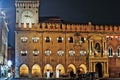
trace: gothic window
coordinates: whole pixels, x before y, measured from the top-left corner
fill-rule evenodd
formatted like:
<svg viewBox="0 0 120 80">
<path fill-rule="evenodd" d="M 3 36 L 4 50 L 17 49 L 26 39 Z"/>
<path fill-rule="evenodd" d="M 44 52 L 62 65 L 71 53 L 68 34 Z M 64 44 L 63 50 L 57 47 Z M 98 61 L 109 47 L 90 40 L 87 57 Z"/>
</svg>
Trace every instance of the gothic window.
<svg viewBox="0 0 120 80">
<path fill-rule="evenodd" d="M 45 55 L 50 56 L 51 52 L 51 51 L 47 49 L 45 52 Z"/>
<path fill-rule="evenodd" d="M 120 48 L 119 46 L 117 52 L 118 50 L 118 55 L 120 58 Z"/>
<path fill-rule="evenodd" d="M 62 43 L 63 38 L 62 37 L 58 37 L 58 39 L 57 37 L 58 43 Z"/>
<path fill-rule="evenodd" d="M 95 50 L 98 52 L 100 52 L 100 45 L 101 44 L 97 43 L 95 45 Z"/>
<path fill-rule="evenodd" d="M 119 42 L 120 40 L 120 36 L 115 36 L 115 37 Z"/>
<path fill-rule="evenodd" d="M 47 43 L 49 43 L 51 39 L 52 38 L 46 37 L 45 39 Z"/>
<path fill-rule="evenodd" d="M 73 37 L 70 37 L 69 39 L 68 37 L 69 43 L 73 43 Z"/>
<path fill-rule="evenodd" d="M 62 56 L 64 53 L 64 51 L 62 50 L 60 50 L 57 52 L 59 56 Z"/>
<path fill-rule="evenodd" d="M 86 53 L 86 51 L 85 50 L 81 50 L 80 53 L 83 57 Z"/>
<path fill-rule="evenodd" d="M 34 43 L 37 43 L 39 41 L 39 37 L 33 37 L 32 39 Z"/>
<path fill-rule="evenodd" d="M 84 37 L 81 37 L 81 42 L 84 43 L 85 42 Z"/>
<path fill-rule="evenodd" d="M 113 38 L 113 36 L 106 36 L 107 40 L 112 40 Z"/>
<path fill-rule="evenodd" d="M 21 42 L 26 43 L 28 39 L 27 37 L 21 37 Z"/>
<path fill-rule="evenodd" d="M 23 50 L 20 52 L 22 56 L 26 56 L 28 52 L 25 50 Z"/>
<path fill-rule="evenodd" d="M 109 47 L 108 49 L 108 53 L 109 57 L 113 56 L 113 52 L 112 47 Z"/>
<path fill-rule="evenodd" d="M 36 56 L 40 53 L 39 52 L 36 48 L 33 52 L 33 55 Z"/>
<path fill-rule="evenodd" d="M 69 54 L 70 56 L 74 56 L 75 52 L 75 51 L 71 49 L 70 51 L 69 49 Z"/>
</svg>

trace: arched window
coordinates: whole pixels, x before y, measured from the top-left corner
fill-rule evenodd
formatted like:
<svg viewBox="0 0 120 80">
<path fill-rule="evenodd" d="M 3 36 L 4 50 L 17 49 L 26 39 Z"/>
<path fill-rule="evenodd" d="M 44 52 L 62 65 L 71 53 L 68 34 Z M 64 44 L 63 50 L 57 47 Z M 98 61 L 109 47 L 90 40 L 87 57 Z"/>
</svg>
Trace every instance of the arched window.
<svg viewBox="0 0 120 80">
<path fill-rule="evenodd" d="M 33 55 L 36 56 L 40 53 L 39 52 L 36 48 L 33 52 Z"/>
<path fill-rule="evenodd" d="M 21 42 L 26 43 L 28 39 L 27 37 L 21 37 Z"/>
<path fill-rule="evenodd" d="M 69 39 L 68 37 L 69 43 L 73 43 L 73 37 L 70 37 Z"/>
<path fill-rule="evenodd" d="M 58 43 L 62 43 L 63 38 L 62 37 L 58 37 L 57 41 L 58 39 Z"/>
<path fill-rule="evenodd" d="M 119 46 L 117 52 L 118 50 L 118 55 L 120 58 L 120 48 Z"/>
<path fill-rule="evenodd" d="M 113 52 L 112 47 L 109 47 L 108 50 L 109 57 L 113 56 Z"/>
<path fill-rule="evenodd" d="M 50 42 L 50 38 L 48 37 L 46 37 L 46 42 L 49 43 Z"/>
<path fill-rule="evenodd" d="M 85 42 L 84 37 L 81 37 L 82 44 L 83 43 Z"/>
</svg>

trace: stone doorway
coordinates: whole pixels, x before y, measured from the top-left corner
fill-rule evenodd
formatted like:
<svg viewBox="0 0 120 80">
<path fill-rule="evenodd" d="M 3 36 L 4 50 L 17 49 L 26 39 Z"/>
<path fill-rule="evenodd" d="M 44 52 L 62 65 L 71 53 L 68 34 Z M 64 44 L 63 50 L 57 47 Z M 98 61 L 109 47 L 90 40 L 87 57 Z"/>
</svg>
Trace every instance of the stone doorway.
<svg viewBox="0 0 120 80">
<path fill-rule="evenodd" d="M 98 73 L 98 77 L 103 77 L 102 66 L 102 64 L 101 63 L 97 63 L 96 66 L 96 72 Z"/>
</svg>

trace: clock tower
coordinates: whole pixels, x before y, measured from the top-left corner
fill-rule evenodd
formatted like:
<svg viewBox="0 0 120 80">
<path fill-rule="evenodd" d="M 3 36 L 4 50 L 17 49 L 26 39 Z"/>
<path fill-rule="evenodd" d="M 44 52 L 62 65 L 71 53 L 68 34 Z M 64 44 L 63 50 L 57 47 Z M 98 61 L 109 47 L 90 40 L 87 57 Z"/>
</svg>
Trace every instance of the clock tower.
<svg viewBox="0 0 120 80">
<path fill-rule="evenodd" d="M 38 17 L 39 10 L 38 12 L 39 6 L 39 0 L 16 0 L 15 4 L 16 8 L 16 23 L 25 23 L 23 24 L 30 23 L 28 24 L 34 23 L 38 23 L 39 19 L 38 21 L 39 15 Z"/>
</svg>

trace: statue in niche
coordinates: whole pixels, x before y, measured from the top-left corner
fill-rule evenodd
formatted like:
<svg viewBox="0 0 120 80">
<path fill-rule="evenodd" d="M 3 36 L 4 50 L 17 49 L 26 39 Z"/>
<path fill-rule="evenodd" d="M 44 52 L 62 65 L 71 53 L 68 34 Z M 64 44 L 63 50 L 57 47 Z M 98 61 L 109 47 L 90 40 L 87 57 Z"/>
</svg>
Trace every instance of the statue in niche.
<svg viewBox="0 0 120 80">
<path fill-rule="evenodd" d="M 100 45 L 101 44 L 97 43 L 95 45 L 95 50 L 98 52 L 100 52 Z"/>
</svg>

